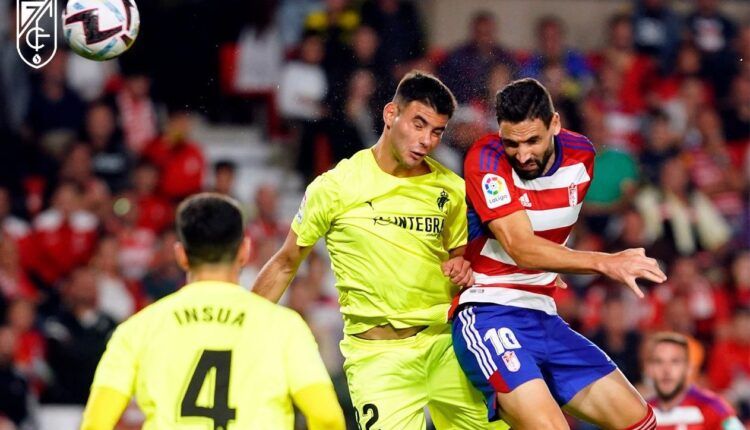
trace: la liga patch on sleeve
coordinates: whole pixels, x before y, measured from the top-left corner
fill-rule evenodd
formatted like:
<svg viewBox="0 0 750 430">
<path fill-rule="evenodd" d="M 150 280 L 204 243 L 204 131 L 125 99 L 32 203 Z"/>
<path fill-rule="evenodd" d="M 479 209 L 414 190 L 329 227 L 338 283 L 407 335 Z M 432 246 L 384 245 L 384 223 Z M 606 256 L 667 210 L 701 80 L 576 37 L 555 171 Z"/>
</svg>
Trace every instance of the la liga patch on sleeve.
<svg viewBox="0 0 750 430">
<path fill-rule="evenodd" d="M 482 183 L 482 187 L 488 209 L 493 209 L 507 204 L 511 202 L 511 197 L 505 179 L 497 175 L 491 174 L 486 174 L 483 178 Z"/>
</svg>

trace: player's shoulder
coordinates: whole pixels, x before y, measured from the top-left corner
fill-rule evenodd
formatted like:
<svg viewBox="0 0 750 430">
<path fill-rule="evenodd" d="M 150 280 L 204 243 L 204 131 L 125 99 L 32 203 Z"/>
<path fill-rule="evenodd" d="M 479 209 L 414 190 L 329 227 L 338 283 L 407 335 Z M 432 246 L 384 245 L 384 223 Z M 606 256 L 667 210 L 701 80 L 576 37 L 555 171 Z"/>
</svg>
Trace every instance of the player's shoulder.
<svg viewBox="0 0 750 430">
<path fill-rule="evenodd" d="M 594 146 L 590 139 L 584 135 L 566 129 L 562 129 L 558 135 L 559 142 L 563 147 L 573 153 L 592 156 L 596 154 L 596 151 Z"/>
<path fill-rule="evenodd" d="M 359 151 L 350 157 L 339 161 L 336 166 L 315 178 L 308 188 L 317 189 L 315 190 L 323 189 L 340 193 L 345 191 L 350 188 L 344 185 L 348 184 L 361 182 L 361 175 L 368 169 L 369 157 L 372 157 L 367 148 Z"/>
<path fill-rule="evenodd" d="M 709 410 L 722 418 L 733 416 L 735 413 L 731 406 L 717 394 L 705 389 L 695 386 L 693 386 L 689 389 L 687 397 L 689 398 L 695 403 L 705 409 Z"/>
<path fill-rule="evenodd" d="M 303 328 L 308 328 L 300 314 L 292 309 L 272 302 L 265 298 L 253 292 L 248 292 L 249 304 L 255 314 L 263 320 L 268 322 L 268 329 L 277 331 L 283 334 L 293 334 L 291 332 L 297 331 Z"/>
<path fill-rule="evenodd" d="M 447 188 L 458 188 L 463 189 L 464 185 L 464 181 L 462 177 L 436 160 L 430 157 L 426 157 L 425 159 L 430 168 L 436 175 L 437 180 L 444 186 Z"/>
<path fill-rule="evenodd" d="M 482 171 L 495 171 L 504 164 L 500 162 L 504 154 L 503 146 L 501 137 L 497 134 L 493 133 L 484 136 L 476 140 L 469 149 L 465 158 L 464 167 L 465 172 Z"/>
</svg>

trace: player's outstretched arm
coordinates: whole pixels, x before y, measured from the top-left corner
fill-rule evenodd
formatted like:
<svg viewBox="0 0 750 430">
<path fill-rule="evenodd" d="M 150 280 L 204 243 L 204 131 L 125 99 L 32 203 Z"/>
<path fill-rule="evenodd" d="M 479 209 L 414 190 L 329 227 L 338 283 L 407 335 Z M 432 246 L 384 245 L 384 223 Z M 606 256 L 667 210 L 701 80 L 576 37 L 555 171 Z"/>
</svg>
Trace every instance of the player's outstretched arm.
<svg viewBox="0 0 750 430">
<path fill-rule="evenodd" d="M 129 397 L 116 390 L 106 387 L 94 387 L 91 393 L 85 408 L 82 419 L 81 430 L 110 430 L 114 429 L 127 405 L 129 401 Z"/>
<path fill-rule="evenodd" d="M 312 249 L 312 246 L 306 247 L 297 245 L 297 236 L 291 229 L 283 245 L 262 268 L 251 290 L 260 295 L 273 302 L 277 302 L 281 297 L 293 279 L 300 265 L 309 254 Z"/>
<path fill-rule="evenodd" d="M 442 264 L 442 269 L 445 276 L 450 277 L 452 283 L 461 287 L 471 287 L 474 283 L 474 279 L 473 272 L 471 268 L 471 263 L 463 257 L 467 246 L 461 246 L 461 247 L 451 250 L 449 254 L 449 260 Z"/>
<path fill-rule="evenodd" d="M 567 273 L 602 274 L 627 285 L 640 297 L 644 297 L 636 283 L 638 277 L 654 282 L 659 283 L 666 281 L 666 276 L 660 269 L 656 260 L 646 257 L 643 249 L 630 249 L 614 254 L 592 252 L 576 251 L 535 235 L 530 221 L 525 211 L 516 211 L 504 217 L 490 221 L 489 228 L 506 251 L 520 268 Z"/>
<path fill-rule="evenodd" d="M 295 404 L 306 418 L 308 428 L 311 430 L 345 430 L 345 419 L 343 413 L 332 385 L 327 383 L 318 383 L 304 388 L 293 394 L 293 400 Z"/>
</svg>

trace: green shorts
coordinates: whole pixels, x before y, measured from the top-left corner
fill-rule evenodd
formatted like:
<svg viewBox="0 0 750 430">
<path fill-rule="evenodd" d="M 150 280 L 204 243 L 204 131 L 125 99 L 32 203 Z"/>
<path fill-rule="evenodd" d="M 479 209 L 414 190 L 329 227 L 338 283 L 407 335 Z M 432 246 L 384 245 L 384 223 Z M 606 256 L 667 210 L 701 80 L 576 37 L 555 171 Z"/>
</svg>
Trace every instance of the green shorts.
<svg viewBox="0 0 750 430">
<path fill-rule="evenodd" d="M 344 367 L 360 430 L 421 430 L 427 428 L 424 407 L 428 407 L 437 430 L 460 429 L 472 430 L 483 429 L 501 430 L 509 428 L 503 421 L 487 423 L 487 411 L 481 393 L 472 386 L 460 368 L 452 348 L 450 326 L 446 324 L 429 327 L 412 337 L 396 340 L 366 340 L 346 334 L 340 345 L 345 360 Z"/>
</svg>

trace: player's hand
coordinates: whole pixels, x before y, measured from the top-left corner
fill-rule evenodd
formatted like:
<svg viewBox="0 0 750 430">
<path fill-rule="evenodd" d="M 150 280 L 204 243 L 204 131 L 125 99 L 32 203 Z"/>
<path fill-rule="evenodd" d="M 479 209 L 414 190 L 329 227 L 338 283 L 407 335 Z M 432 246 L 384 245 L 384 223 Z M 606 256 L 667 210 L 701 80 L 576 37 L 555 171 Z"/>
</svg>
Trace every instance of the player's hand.
<svg viewBox="0 0 750 430">
<path fill-rule="evenodd" d="M 566 289 L 568 288 L 568 286 L 566 282 L 564 281 L 560 275 L 558 275 L 555 280 L 555 285 L 557 288 Z"/>
<path fill-rule="evenodd" d="M 466 260 L 461 256 L 457 256 L 447 261 L 442 264 L 442 269 L 445 276 L 450 277 L 451 282 L 463 288 L 470 287 L 474 284 L 474 277 L 470 262 Z"/>
<path fill-rule="evenodd" d="M 605 259 L 601 272 L 614 280 L 626 284 L 639 298 L 643 298 L 644 294 L 636 283 L 636 279 L 641 278 L 656 283 L 663 283 L 667 278 L 659 266 L 657 260 L 647 257 L 643 248 L 635 248 L 608 255 Z"/>
</svg>

